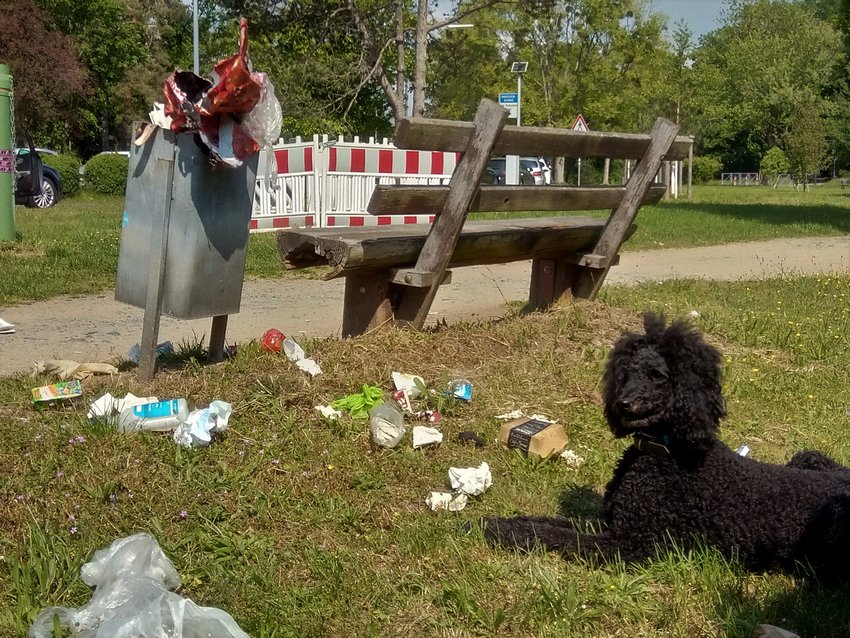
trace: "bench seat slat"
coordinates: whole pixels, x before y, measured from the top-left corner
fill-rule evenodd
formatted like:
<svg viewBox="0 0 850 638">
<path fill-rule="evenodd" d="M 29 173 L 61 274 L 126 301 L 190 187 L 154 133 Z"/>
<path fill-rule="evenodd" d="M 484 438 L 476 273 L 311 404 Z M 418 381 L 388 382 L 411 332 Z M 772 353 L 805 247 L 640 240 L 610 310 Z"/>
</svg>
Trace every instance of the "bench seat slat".
<svg viewBox="0 0 850 638">
<path fill-rule="evenodd" d="M 641 159 L 649 146 L 650 135 L 591 131 L 586 132 L 557 128 L 519 127 L 510 125 L 505 127 L 496 142 L 493 155 L 507 154 L 554 157 Z M 438 150 L 453 152 L 464 152 L 474 131 L 472 123 L 468 122 L 423 118 L 408 118 L 400 121 L 396 129 L 394 144 L 401 149 Z M 689 136 L 677 136 L 665 156 L 665 160 L 685 159 L 692 142 Z"/>
<path fill-rule="evenodd" d="M 326 264 L 334 268 L 326 279 L 371 271 L 415 265 L 431 224 L 410 224 L 394 226 L 311 229 L 288 229 L 278 233 L 278 249 L 286 268 L 297 268 Z M 603 232 L 606 220 L 580 216 L 467 221 L 449 264 L 449 268 L 473 265 L 494 264 L 537 258 L 557 258 L 569 253 L 591 250 Z M 633 225 L 628 232 L 630 236 L 636 229 Z"/>
<path fill-rule="evenodd" d="M 625 186 L 482 186 L 471 205 L 470 212 L 546 211 L 609 210 L 618 206 L 625 192 Z M 412 214 L 439 214 L 449 192 L 449 186 L 387 185 L 377 185 L 366 210 L 373 215 Z M 647 192 L 642 204 L 649 205 L 659 203 L 667 188 L 664 184 L 654 184 Z"/>
</svg>

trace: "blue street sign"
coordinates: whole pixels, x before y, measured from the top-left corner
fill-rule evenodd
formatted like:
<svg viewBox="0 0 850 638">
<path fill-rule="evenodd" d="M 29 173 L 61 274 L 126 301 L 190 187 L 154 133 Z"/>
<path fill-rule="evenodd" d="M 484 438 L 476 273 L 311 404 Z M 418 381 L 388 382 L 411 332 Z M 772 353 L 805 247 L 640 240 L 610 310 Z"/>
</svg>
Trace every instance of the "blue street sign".
<svg viewBox="0 0 850 638">
<path fill-rule="evenodd" d="M 518 104 L 519 100 L 518 93 L 499 93 L 499 105 L 514 105 Z"/>
</svg>

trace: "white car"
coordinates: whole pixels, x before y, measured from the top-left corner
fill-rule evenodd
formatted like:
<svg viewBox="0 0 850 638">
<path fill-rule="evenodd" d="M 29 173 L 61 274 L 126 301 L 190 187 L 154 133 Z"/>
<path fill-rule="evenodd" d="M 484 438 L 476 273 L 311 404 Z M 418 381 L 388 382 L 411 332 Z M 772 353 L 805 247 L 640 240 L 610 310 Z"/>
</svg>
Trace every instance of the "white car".
<svg viewBox="0 0 850 638">
<path fill-rule="evenodd" d="M 546 185 L 551 184 L 551 170 L 548 164 L 544 158 L 522 157 L 520 160 L 520 183 L 527 185 Z"/>
</svg>

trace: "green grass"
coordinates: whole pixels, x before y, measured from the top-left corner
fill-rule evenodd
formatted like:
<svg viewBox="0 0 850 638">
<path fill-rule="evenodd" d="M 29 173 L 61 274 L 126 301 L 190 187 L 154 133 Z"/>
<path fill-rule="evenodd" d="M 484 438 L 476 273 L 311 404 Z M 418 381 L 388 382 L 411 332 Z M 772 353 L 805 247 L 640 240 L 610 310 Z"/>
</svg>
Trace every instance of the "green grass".
<svg viewBox="0 0 850 638">
<path fill-rule="evenodd" d="M 626 251 L 668 247 L 682 247 L 787 237 L 842 235 L 850 232 L 850 190 L 841 190 L 837 184 L 814 187 L 808 192 L 763 187 L 695 186 L 693 202 L 682 199 L 643 208 L 636 219 L 638 230 L 624 247 Z M 10 305 L 66 294 L 74 295 L 100 292 L 114 287 L 120 240 L 120 222 L 123 205 L 122 198 L 84 195 L 61 201 L 57 207 L 46 211 L 16 207 L 19 242 L 0 244 L 0 271 L 15 276 L 0 278 L 0 305 Z M 268 278 L 317 277 L 317 269 L 283 271 L 277 250 L 274 233 L 251 234 L 246 264 L 246 276 Z M 606 218 L 608 211 L 595 211 L 589 215 Z M 474 219 L 495 215 L 477 214 Z"/>
<path fill-rule="evenodd" d="M 850 588 L 827 591 L 806 579 L 774 574 L 748 574 L 710 550 L 671 553 L 643 566 L 593 565 L 538 552 L 523 556 L 486 546 L 478 533 L 465 534 L 462 523 L 493 514 L 568 514 L 580 525 L 593 525 L 603 489 L 626 443 L 612 439 L 603 420 L 599 392 L 605 357 L 622 330 L 638 330 L 645 309 L 691 318 L 724 353 L 728 413 L 720 435 L 732 448 L 747 442 L 755 459 L 783 463 L 799 448 L 816 448 L 850 464 L 848 428 L 850 349 L 850 275 L 730 283 L 678 281 L 629 287 L 606 286 L 599 301 L 568 304 L 545 313 L 516 314 L 493 324 L 462 323 L 424 333 L 394 330 L 346 340 L 316 339 L 301 344 L 325 372 L 311 379 L 280 356 L 262 352 L 256 342 L 241 343 L 236 358 L 209 367 L 198 344 L 184 343 L 151 383 L 140 383 L 132 372 L 84 380 L 85 402 L 36 412 L 28 401 L 30 388 L 50 380 L 19 375 L 0 379 L 0 464 L 4 479 L 0 509 L 0 603 L 0 637 L 23 636 L 38 611 L 49 605 L 81 606 L 92 596 L 78 575 L 80 566 L 114 539 L 145 530 L 155 536 L 178 568 L 186 597 L 228 611 L 251 636 L 570 636 L 593 638 L 680 636 L 748 637 L 756 623 L 778 624 L 803 636 L 844 637 L 850 622 Z M 644 211 L 646 232 L 656 237 L 664 226 L 700 244 L 712 221 L 741 237 L 777 231 L 841 233 L 840 190 L 810 192 L 799 206 L 767 189 L 719 189 L 703 191 L 711 201 L 665 205 Z M 459 376 L 473 381 L 473 401 L 445 405 L 441 447 L 414 451 L 408 438 L 395 450 L 373 448 L 365 420 L 325 421 L 314 408 L 373 384 L 391 390 L 391 371 L 418 373 L 438 392 Z M 185 397 L 199 406 L 220 398 L 234 407 L 227 437 L 202 450 L 181 450 L 166 435 L 122 435 L 85 419 L 87 402 L 105 393 Z M 88 219 L 73 199 L 50 212 L 17 210 L 23 245 L 44 251 L 62 242 L 66 256 L 100 251 L 59 239 L 117 236 L 118 199 L 90 200 Z M 497 415 L 515 408 L 546 414 L 566 425 L 570 447 L 585 460 L 577 469 L 560 462 L 532 462 L 497 445 Z M 423 502 L 429 491 L 446 489 L 449 466 L 476 466 L 484 460 L 491 465 L 494 485 L 459 514 L 431 513 Z M 252 273 L 259 274 L 278 257 L 255 247 L 274 245 L 269 235 L 251 239 Z M 750 196 L 766 211 L 748 218 L 719 212 Z M 481 450 L 459 442 L 456 435 L 469 430 L 482 434 L 489 444 Z M 686 232 L 680 218 L 705 215 L 705 222 Z M 818 218 L 810 227 L 799 219 Z"/>
<path fill-rule="evenodd" d="M 280 356 L 261 352 L 256 342 L 242 344 L 236 358 L 216 366 L 204 366 L 192 345 L 150 384 L 140 384 L 131 373 L 84 382 L 90 400 L 105 392 L 184 396 L 198 404 L 222 398 L 235 406 L 228 437 L 203 450 L 183 451 L 164 435 L 121 435 L 86 423 L 84 403 L 67 410 L 33 411 L 27 401 L 29 387 L 41 381 L 22 376 L 0 379 L 0 418 L 9 425 L 0 444 L 0 460 L 7 478 L 0 508 L 0 580 L 14 584 L 0 592 L 0 636 L 20 636 L 38 611 L 48 605 L 82 606 L 91 594 L 79 579 L 79 565 L 114 539 L 143 530 L 153 534 L 176 564 L 187 594 L 199 603 L 225 609 L 253 636 L 648 636 L 749 636 L 755 623 L 765 622 L 793 629 L 803 636 L 843 636 L 850 620 L 850 590 L 825 591 L 810 582 L 776 574 L 748 574 L 710 551 L 671 554 L 643 566 L 591 565 L 546 554 L 519 555 L 486 547 L 478 533 L 464 534 L 461 523 L 489 514 L 570 514 L 580 520 L 596 518 L 600 495 L 625 444 L 611 439 L 600 412 L 599 382 L 607 351 L 623 329 L 638 329 L 643 309 L 664 310 L 671 318 L 697 310 L 695 321 L 724 352 L 729 415 L 721 435 L 733 447 L 746 441 L 757 459 L 784 463 L 800 447 L 820 448 L 846 464 L 850 459 L 846 412 L 850 399 L 846 378 L 850 354 L 836 332 L 847 335 L 850 276 L 727 284 L 689 282 L 606 289 L 604 302 L 578 303 L 493 324 L 461 324 L 427 333 L 392 331 L 346 340 L 324 339 L 303 343 L 325 372 L 309 378 Z M 473 381 L 473 402 L 450 405 L 440 426 L 446 437 L 440 448 L 412 451 L 408 439 L 392 451 L 372 448 L 366 421 L 325 422 L 314 408 L 371 384 L 389 389 L 391 370 L 420 373 L 430 387 L 441 389 L 449 378 L 465 377 Z M 586 461 L 576 470 L 557 462 L 531 462 L 495 444 L 498 424 L 493 415 L 515 408 L 548 414 L 566 426 L 572 448 Z M 472 466 L 486 460 L 493 470 L 494 486 L 457 515 L 428 512 L 423 500 L 430 490 L 445 490 L 449 466 Z M 458 432 L 479 431 L 489 443 L 479 450 L 457 442 Z M 805 335 L 808 346 L 787 337 L 789 321 Z"/>
</svg>

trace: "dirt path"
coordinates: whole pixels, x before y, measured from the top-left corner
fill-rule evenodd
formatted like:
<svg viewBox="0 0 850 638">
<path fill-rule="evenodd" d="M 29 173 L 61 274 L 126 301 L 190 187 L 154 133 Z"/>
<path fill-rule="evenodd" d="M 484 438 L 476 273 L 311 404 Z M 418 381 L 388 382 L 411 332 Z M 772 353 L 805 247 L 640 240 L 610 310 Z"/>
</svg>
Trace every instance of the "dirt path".
<svg viewBox="0 0 850 638">
<path fill-rule="evenodd" d="M 16 334 L 0 335 L 0 376 L 31 369 L 33 360 L 58 358 L 82 361 L 107 361 L 117 356 L 126 357 L 128 349 L 141 339 L 143 310 L 113 301 L 112 294 L 56 299 L 26 305 L 0 308 L 0 317 L 16 326 Z M 610 272 L 607 283 L 629 284 L 675 278 L 699 277 L 720 280 L 757 279 L 786 274 L 810 274 L 824 272 L 850 272 L 850 237 L 775 240 L 686 249 L 665 249 L 622 254 L 620 265 Z M 275 327 L 291 335 L 322 336 L 339 335 L 341 328 L 343 280 L 329 281 L 295 280 L 291 281 L 251 280 L 245 282 L 240 313 L 228 317 L 227 343 L 258 339 L 267 328 Z M 453 271 L 453 283 L 440 289 L 432 309 L 431 321 L 479 320 L 504 315 L 506 302 L 527 299 L 530 261 L 496 266 L 460 268 Z M 176 344 L 209 334 L 210 319 L 185 321 L 162 316 L 159 341 L 170 340 Z"/>
</svg>

